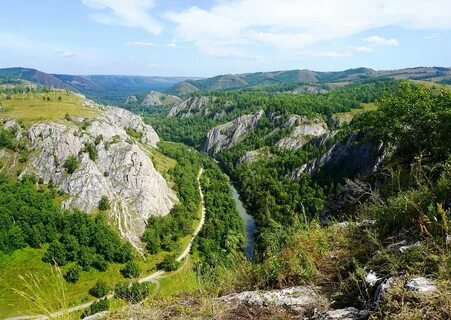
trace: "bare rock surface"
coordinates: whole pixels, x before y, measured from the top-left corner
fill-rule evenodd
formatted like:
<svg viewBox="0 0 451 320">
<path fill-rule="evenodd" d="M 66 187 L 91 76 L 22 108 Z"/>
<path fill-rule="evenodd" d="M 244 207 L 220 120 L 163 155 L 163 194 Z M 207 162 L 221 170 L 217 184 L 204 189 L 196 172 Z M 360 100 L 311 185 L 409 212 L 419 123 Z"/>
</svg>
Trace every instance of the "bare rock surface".
<svg viewBox="0 0 451 320">
<path fill-rule="evenodd" d="M 104 107 L 101 116 L 91 121 L 84 129 L 73 122 L 62 123 L 46 122 L 33 124 L 27 131 L 32 151 L 24 173 L 33 172 L 46 183 L 53 182 L 55 186 L 68 194 L 68 198 L 62 204 L 64 208 L 76 208 L 89 212 L 96 208 L 102 196 L 107 196 L 111 203 L 111 209 L 107 212 L 122 236 L 127 239 L 136 247 L 140 247 L 140 238 L 145 228 L 146 222 L 150 216 L 165 216 L 177 202 L 177 197 L 164 178 L 157 172 L 145 147 L 155 147 L 159 139 L 152 127 L 145 124 L 141 118 L 125 110 L 111 107 Z M 69 156 L 75 156 L 78 160 L 78 166 L 72 174 L 68 173 L 64 165 Z M 142 144 L 129 137 L 126 131 L 129 127 L 141 135 Z M 91 158 L 86 148 L 87 145 L 94 146 L 97 155 Z"/>
<path fill-rule="evenodd" d="M 320 137 L 325 135 L 329 132 L 326 123 L 321 119 L 310 119 L 306 117 L 302 117 L 297 115 L 293 115 L 288 118 L 287 124 L 289 128 L 294 128 L 289 135 L 279 140 L 276 144 L 279 148 L 291 150 L 296 150 L 301 148 L 315 138 Z"/>
<path fill-rule="evenodd" d="M 199 97 L 191 97 L 175 104 L 170 110 L 167 117 L 173 117 L 179 115 L 183 117 L 188 117 L 192 116 L 202 110 L 203 110 L 211 103 L 212 99 L 210 97 L 203 96 Z"/>
<path fill-rule="evenodd" d="M 408 281 L 405 286 L 407 290 L 411 291 L 424 292 L 433 292 L 437 290 L 437 288 L 435 285 L 434 281 L 424 277 L 417 277 Z"/>
<path fill-rule="evenodd" d="M 353 307 L 347 307 L 349 308 L 339 309 L 333 310 L 328 312 L 324 315 L 320 317 L 319 318 L 319 319 L 324 320 L 360 320 L 367 319 L 370 315 L 369 311 L 364 310 L 360 310 Z"/>
<path fill-rule="evenodd" d="M 271 291 L 247 291 L 229 295 L 218 298 L 223 302 L 233 304 L 242 303 L 257 306 L 268 306 L 281 307 L 293 310 L 294 311 L 301 312 L 314 309 L 316 305 L 322 301 L 322 297 L 318 295 L 313 287 L 307 286 L 299 286 L 289 288 Z"/>
<path fill-rule="evenodd" d="M 129 104 L 136 103 L 138 102 L 138 98 L 134 95 L 130 96 L 128 96 L 125 101 L 125 104 Z"/>
<path fill-rule="evenodd" d="M 214 154 L 223 150 L 231 148 L 239 142 L 255 129 L 260 119 L 264 113 L 262 109 L 257 112 L 239 117 L 230 122 L 223 124 L 212 129 L 208 132 L 204 150 Z"/>
<path fill-rule="evenodd" d="M 170 95 L 164 93 L 153 91 L 146 95 L 146 96 L 141 103 L 141 105 L 146 106 L 156 106 L 167 105 L 181 102 L 181 99 L 176 96 Z"/>
<path fill-rule="evenodd" d="M 241 156 L 239 160 L 241 163 L 246 162 L 250 163 L 255 162 L 256 162 L 262 159 L 266 159 L 272 157 L 272 155 L 269 150 L 265 149 L 266 148 L 262 148 L 260 149 L 248 151 L 242 156 Z"/>
</svg>

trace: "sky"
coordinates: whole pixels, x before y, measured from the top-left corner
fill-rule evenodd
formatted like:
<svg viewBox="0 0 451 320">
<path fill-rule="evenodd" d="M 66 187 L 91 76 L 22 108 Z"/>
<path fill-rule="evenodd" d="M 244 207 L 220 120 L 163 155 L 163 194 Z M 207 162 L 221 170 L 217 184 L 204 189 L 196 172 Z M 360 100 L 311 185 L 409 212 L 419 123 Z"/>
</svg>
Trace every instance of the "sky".
<svg viewBox="0 0 451 320">
<path fill-rule="evenodd" d="M 34 68 L 51 73 L 82 74 L 112 74 L 166 76 L 191 76 L 206 77 L 220 74 L 299 69 L 309 69 L 317 71 L 332 71 L 358 67 L 368 67 L 379 70 L 419 66 L 451 66 L 451 0 L 226 0 L 0 0 L 0 68 L 20 66 Z"/>
</svg>

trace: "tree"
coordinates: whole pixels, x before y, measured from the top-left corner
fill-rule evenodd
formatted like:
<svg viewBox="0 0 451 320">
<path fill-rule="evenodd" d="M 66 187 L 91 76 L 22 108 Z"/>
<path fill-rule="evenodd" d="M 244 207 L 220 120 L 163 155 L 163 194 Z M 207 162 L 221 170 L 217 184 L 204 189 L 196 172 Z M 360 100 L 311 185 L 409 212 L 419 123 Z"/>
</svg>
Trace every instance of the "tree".
<svg viewBox="0 0 451 320">
<path fill-rule="evenodd" d="M 110 203 L 109 198 L 106 196 L 102 196 L 98 206 L 99 210 L 104 211 L 109 210 L 111 206 Z"/>
<path fill-rule="evenodd" d="M 176 260 L 176 259 L 175 255 L 171 254 L 172 255 L 167 255 L 162 262 L 158 264 L 158 268 L 167 271 L 174 271 L 178 269 L 180 265 L 180 262 Z"/>
<path fill-rule="evenodd" d="M 67 262 L 67 253 L 63 244 L 56 240 L 54 240 L 50 245 L 43 257 L 43 261 L 46 262 L 60 266 L 64 266 Z"/>
<path fill-rule="evenodd" d="M 139 276 L 140 274 L 140 270 L 139 266 L 135 261 L 131 260 L 126 263 L 124 268 L 121 271 L 122 275 L 127 278 L 134 278 Z"/>
<path fill-rule="evenodd" d="M 83 318 L 93 315 L 100 312 L 109 310 L 110 306 L 110 302 L 107 298 L 103 298 L 103 299 L 96 301 L 90 305 L 89 309 L 83 312 L 82 317 Z"/>
<path fill-rule="evenodd" d="M 95 285 L 96 286 L 92 287 L 89 291 L 90 292 L 88 293 L 97 298 L 100 298 L 107 295 L 109 293 L 110 289 L 109 285 L 104 281 L 100 280 L 98 280 Z"/>
<path fill-rule="evenodd" d="M 67 173 L 71 174 L 75 172 L 78 167 L 79 163 L 79 162 L 78 158 L 74 155 L 70 155 L 66 160 L 64 164 L 64 168 L 66 169 Z"/>
<path fill-rule="evenodd" d="M 76 266 L 69 268 L 69 269 L 64 276 L 64 277 L 68 282 L 75 283 L 78 281 L 81 275 L 82 270 L 80 266 L 76 265 Z"/>
</svg>

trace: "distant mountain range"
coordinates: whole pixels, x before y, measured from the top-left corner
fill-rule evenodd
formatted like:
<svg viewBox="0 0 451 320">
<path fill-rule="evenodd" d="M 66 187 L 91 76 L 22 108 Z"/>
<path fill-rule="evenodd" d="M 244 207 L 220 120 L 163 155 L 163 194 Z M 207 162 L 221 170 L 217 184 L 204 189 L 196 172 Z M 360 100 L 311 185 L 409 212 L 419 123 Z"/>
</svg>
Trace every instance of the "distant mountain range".
<svg viewBox="0 0 451 320">
<path fill-rule="evenodd" d="M 18 67 L 16 68 L 10 68 L 0 69 L 0 80 L 6 82 L 9 80 L 22 80 L 41 85 L 55 88 L 64 89 L 80 92 L 90 97 L 106 102 L 116 103 L 119 101 L 123 102 L 128 95 L 139 93 L 146 93 L 150 91 L 166 91 L 178 83 L 188 79 L 200 79 L 198 78 L 176 77 L 141 76 L 103 75 L 79 75 L 49 74 L 35 69 Z"/>
<path fill-rule="evenodd" d="M 358 80 L 387 77 L 399 79 L 409 79 L 431 81 L 445 83 L 451 83 L 451 69 L 440 67 L 417 67 L 395 70 L 386 70 L 378 71 L 367 68 L 358 68 L 335 72 L 319 72 L 308 70 L 298 70 L 234 74 L 221 75 L 210 78 L 196 80 L 188 79 L 177 84 L 169 91 L 173 94 L 180 95 L 184 95 L 200 91 L 209 91 L 232 90 L 248 88 L 256 88 L 279 84 L 294 83 L 302 83 L 309 84 L 339 82 L 350 82 Z"/>
<path fill-rule="evenodd" d="M 250 88 L 261 88 L 273 85 L 295 83 L 315 84 L 320 83 L 349 82 L 368 79 L 388 77 L 398 79 L 405 79 L 422 80 L 443 83 L 451 83 L 451 69 L 443 67 L 417 67 L 395 70 L 382 70 L 378 71 L 367 68 L 359 68 L 333 72 L 319 72 L 308 70 L 298 70 L 219 75 L 211 78 L 204 78 L 141 76 L 104 75 L 78 75 L 48 74 L 35 69 L 25 68 L 10 68 L 0 69 L 0 83 L 10 80 L 21 80 L 55 88 L 67 89 L 80 92 L 91 98 L 108 103 L 123 104 L 127 97 L 139 93 L 147 93 L 151 91 L 167 92 L 181 96 L 197 92 L 234 90 Z"/>
</svg>

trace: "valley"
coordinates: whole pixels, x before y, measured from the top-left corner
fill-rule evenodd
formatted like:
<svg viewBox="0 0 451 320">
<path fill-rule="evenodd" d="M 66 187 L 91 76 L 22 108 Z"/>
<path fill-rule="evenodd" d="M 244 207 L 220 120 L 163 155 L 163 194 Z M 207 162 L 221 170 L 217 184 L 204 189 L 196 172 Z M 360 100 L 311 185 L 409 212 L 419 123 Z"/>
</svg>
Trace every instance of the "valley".
<svg viewBox="0 0 451 320">
<path fill-rule="evenodd" d="M 449 252 L 450 184 L 449 157 L 451 92 L 446 84 L 423 83 L 418 77 L 431 80 L 447 70 L 418 68 L 393 72 L 356 69 L 333 73 L 285 72 L 247 74 L 234 77 L 182 81 L 165 92 L 117 85 L 118 78 L 82 78 L 102 82 L 102 87 L 118 86 L 122 108 L 100 104 L 107 101 L 99 95 L 92 100 L 66 86 L 69 76 L 54 77 L 66 83 L 62 88 L 49 88 L 50 83 L 10 72 L 0 88 L 0 144 L 1 148 L 0 211 L 0 317 L 43 315 L 48 318 L 78 318 L 108 310 L 107 318 L 142 317 L 174 312 L 174 318 L 211 316 L 234 319 L 246 313 L 268 319 L 277 318 L 336 319 L 333 314 L 345 314 L 350 319 L 401 316 L 408 319 L 421 314 L 434 319 L 444 319 L 451 313 L 449 295 Z M 198 89 L 184 94 L 173 89 L 189 85 Z M 216 81 L 232 85 L 219 88 Z M 414 282 L 427 283 L 418 290 Z"/>
</svg>

